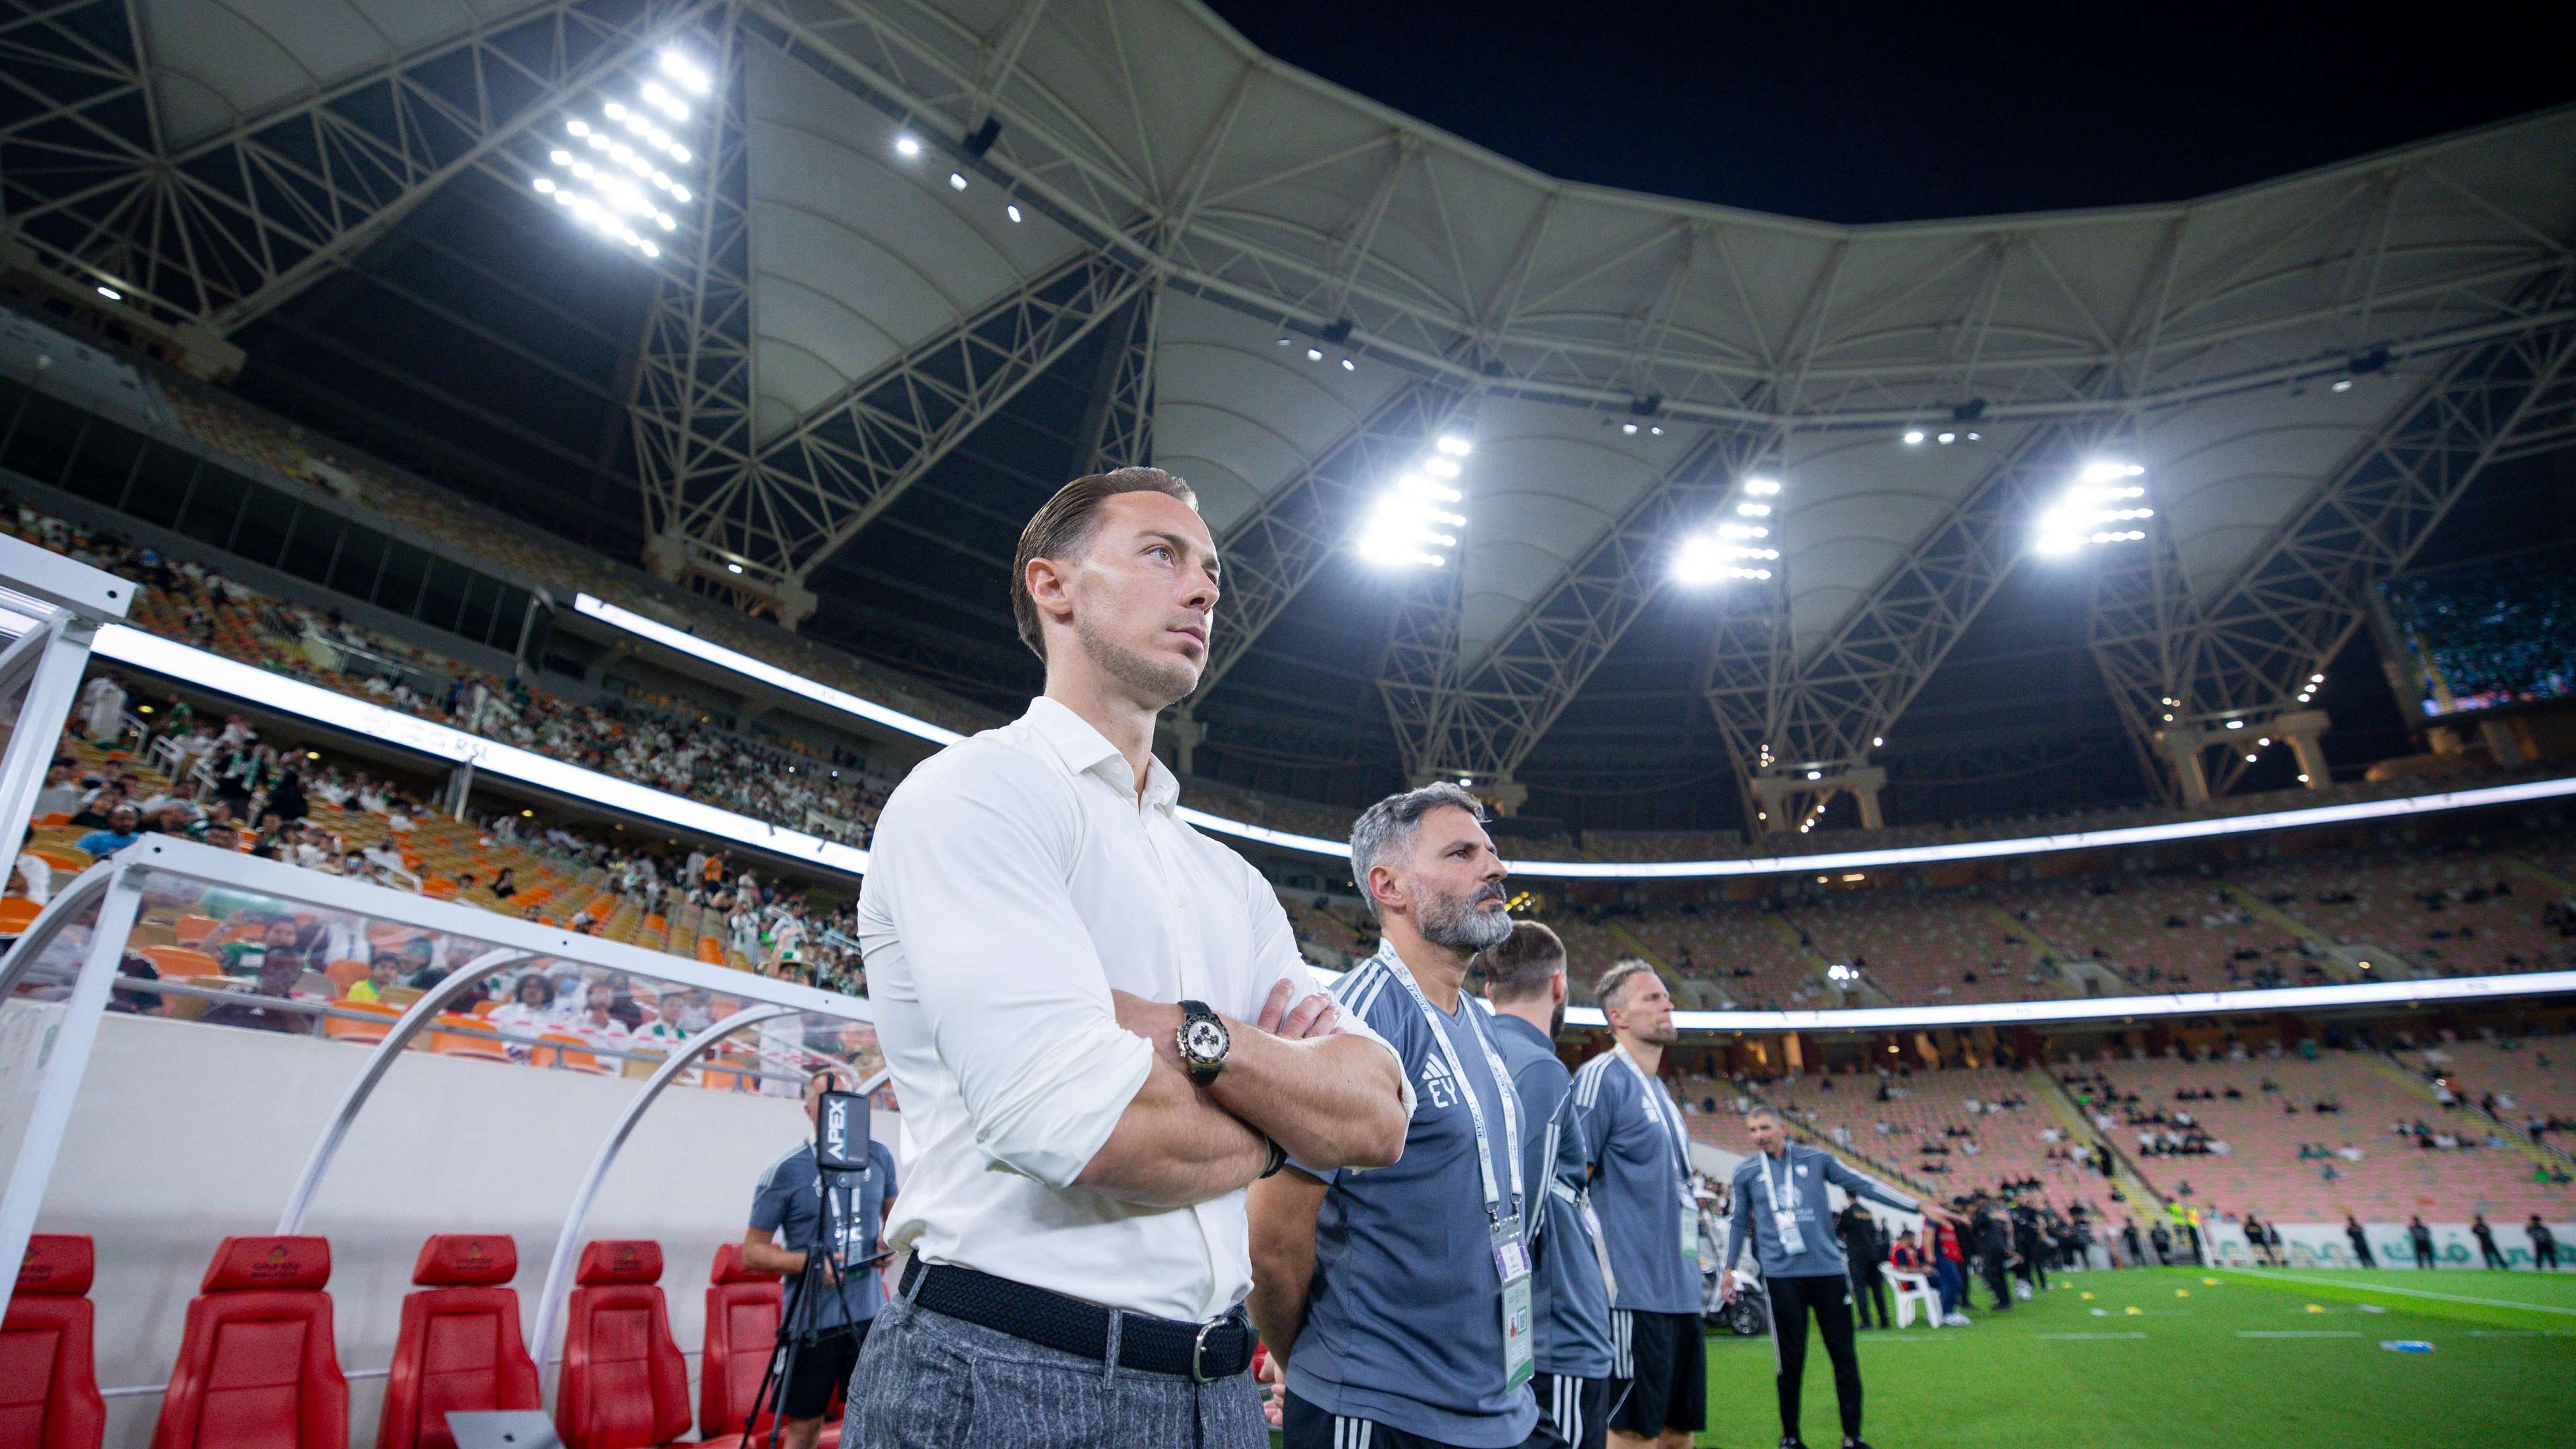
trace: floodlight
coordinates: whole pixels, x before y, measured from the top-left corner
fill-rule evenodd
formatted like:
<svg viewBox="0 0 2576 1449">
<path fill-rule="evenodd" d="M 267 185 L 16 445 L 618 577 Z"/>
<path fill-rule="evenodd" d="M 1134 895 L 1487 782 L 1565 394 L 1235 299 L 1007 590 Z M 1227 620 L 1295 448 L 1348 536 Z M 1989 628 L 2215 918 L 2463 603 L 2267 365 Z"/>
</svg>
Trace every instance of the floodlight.
<svg viewBox="0 0 2576 1449">
<path fill-rule="evenodd" d="M 557 148 L 549 152 L 549 160 L 554 164 L 560 167 L 567 167 L 574 164 L 574 159 L 569 151 Z"/>
<path fill-rule="evenodd" d="M 2325 682 L 2326 676 L 2321 673 L 2312 674 L 2310 682 L 2314 684 L 2321 684 Z"/>
<path fill-rule="evenodd" d="M 1925 440 L 1926 436 L 1922 429 L 1909 429 L 1902 435 L 1902 441 L 1908 445 L 1921 445 Z"/>
<path fill-rule="evenodd" d="M 1015 224 L 1022 222 L 1021 210 L 1014 204 L 1008 204 L 1005 208 L 1007 219 Z"/>
<path fill-rule="evenodd" d="M 899 135 L 894 144 L 898 154 L 907 159 L 917 157 L 921 150 L 921 144 L 917 139 L 909 135 Z"/>
<path fill-rule="evenodd" d="M 1355 361 L 1347 357 L 1340 360 L 1340 365 L 1344 371 L 1355 372 Z"/>
<path fill-rule="evenodd" d="M 1813 782 L 1821 779 L 1821 771 L 1817 770 L 1811 770 L 1807 772 L 1806 778 Z"/>
<path fill-rule="evenodd" d="M 1872 742 L 1873 747 L 1884 747 L 1884 737 L 1878 737 L 1874 736 Z"/>
<path fill-rule="evenodd" d="M 742 565 L 736 562 L 729 562 L 727 566 L 729 573 L 740 575 L 743 571 Z"/>
<path fill-rule="evenodd" d="M 1747 493 L 1762 496 L 1777 495 L 1782 487 L 1776 479 L 1767 477 L 1756 477 L 1746 480 L 1745 487 Z"/>
<path fill-rule="evenodd" d="M 100 284 L 95 287 L 96 293 L 106 300 L 116 302 L 123 300 L 123 294 L 117 289 L 108 285 Z"/>
<path fill-rule="evenodd" d="M 1635 435 L 1639 430 L 1638 425 L 1633 422 L 1622 423 L 1622 431 L 1624 435 Z"/>
<path fill-rule="evenodd" d="M 1946 445 L 1954 443 L 1957 438 L 1956 432 L 1944 430 L 1936 435 L 1936 441 L 1941 444 Z"/>
<path fill-rule="evenodd" d="M 2350 391 L 2354 384 L 2353 379 L 2348 377 L 2338 379 L 2330 385 L 2330 391 L 2338 394 Z"/>
<path fill-rule="evenodd" d="M 1424 472 L 1445 479 L 1454 479 L 1460 476 L 1462 470 L 1460 466 L 1452 457 L 1436 454 L 1423 460 L 1421 467 Z"/>
<path fill-rule="evenodd" d="M 2244 722 L 2240 719 L 2233 719 L 2226 722 L 2225 727 L 2230 730 L 2240 730 L 2245 727 Z"/>
<path fill-rule="evenodd" d="M 1772 512 L 1771 505 L 1748 502 L 1740 502 L 1735 509 L 1740 516 L 1757 517 L 1766 517 Z"/>
<path fill-rule="evenodd" d="M 1650 425 L 1649 430 L 1650 434 L 1658 437 L 1663 435 L 1664 429 L 1659 425 Z"/>
<path fill-rule="evenodd" d="M 952 171 L 948 177 L 948 184 L 952 190 L 961 192 L 967 188 L 968 182 L 961 172 Z"/>
<path fill-rule="evenodd" d="M 1455 457 L 1464 457 L 1472 452 L 1472 443 L 1466 438 L 1456 434 L 1442 434 L 1436 441 L 1435 446 L 1438 452 Z"/>
<path fill-rule="evenodd" d="M 684 164 L 691 160 L 691 154 L 685 146 L 675 143 L 667 146 L 667 153 L 673 160 Z"/>
<path fill-rule="evenodd" d="M 1306 349 L 1306 358 L 1311 362 L 1322 361 L 1324 354 L 1320 348 L 1310 347 Z"/>
<path fill-rule="evenodd" d="M 587 137 L 590 133 L 590 127 L 584 122 L 576 118 L 567 121 L 567 132 L 576 137 Z"/>
</svg>

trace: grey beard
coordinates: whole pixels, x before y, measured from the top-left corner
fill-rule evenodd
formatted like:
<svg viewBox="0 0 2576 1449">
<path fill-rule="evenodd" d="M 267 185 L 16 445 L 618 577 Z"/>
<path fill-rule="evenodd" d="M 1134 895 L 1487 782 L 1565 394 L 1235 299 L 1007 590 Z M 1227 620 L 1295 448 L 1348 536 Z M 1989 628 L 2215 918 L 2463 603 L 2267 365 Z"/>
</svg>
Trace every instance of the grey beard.
<svg viewBox="0 0 2576 1449">
<path fill-rule="evenodd" d="M 1196 686 L 1196 675 L 1178 666 L 1166 666 L 1142 654 L 1111 642 L 1083 621 L 1077 620 L 1077 636 L 1084 653 L 1111 677 L 1158 711 L 1187 697 Z"/>
<path fill-rule="evenodd" d="M 1567 1009 L 1566 1004 L 1560 1003 L 1553 1008 L 1548 1035 L 1552 1041 L 1562 1035 Z"/>
<path fill-rule="evenodd" d="M 1432 895 L 1425 903 L 1418 929 L 1424 939 L 1435 945 L 1478 953 L 1499 944 L 1511 934 L 1513 924 L 1507 913 L 1486 914 L 1476 909 L 1481 890 L 1462 898 Z"/>
</svg>

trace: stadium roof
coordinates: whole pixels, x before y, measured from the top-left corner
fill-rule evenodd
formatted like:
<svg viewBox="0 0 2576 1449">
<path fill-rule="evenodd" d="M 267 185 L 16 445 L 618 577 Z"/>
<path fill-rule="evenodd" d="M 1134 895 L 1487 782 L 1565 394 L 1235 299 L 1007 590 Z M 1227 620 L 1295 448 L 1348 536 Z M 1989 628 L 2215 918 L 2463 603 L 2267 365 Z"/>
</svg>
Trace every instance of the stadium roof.
<svg viewBox="0 0 2576 1449">
<path fill-rule="evenodd" d="M 225 331 L 250 353 L 245 389 L 606 547 L 657 558 L 751 604 L 819 611 L 808 630 L 1003 699 L 1029 682 L 999 601 L 1017 521 L 1070 470 L 1142 454 L 1192 479 L 1234 558 L 1220 680 L 1196 707 L 1221 771 L 1326 793 L 1434 770 L 1523 779 L 1559 810 L 1596 787 L 1690 797 L 1643 811 L 1659 823 L 1738 824 L 1722 782 L 1769 744 L 1775 766 L 1864 766 L 1955 652 L 2011 679 L 1981 720 L 1976 687 L 1952 691 L 1949 754 L 2053 757 L 2176 692 L 2187 715 L 2280 707 L 2355 634 L 2361 581 L 2409 561 L 2479 470 L 2562 442 L 2576 196 L 2574 107 L 2181 204 L 1880 226 L 1838 226 L 1559 182 L 1264 56 L 1194 0 L 463 4 L 137 2 L 27 24 L 123 76 L 23 97 L 8 125 L 11 236 L 52 269 L 112 284 L 165 326 Z M 702 206 L 657 267 L 561 227 L 527 191 L 556 126 L 670 43 L 720 72 Z M 1432 588 L 1358 566 L 1348 545 L 1385 480 L 1443 425 L 1473 433 L 1459 568 Z M 2024 563 L 2031 526 L 2087 455 L 2137 459 L 2158 514 L 2146 543 Z M 1664 584 L 1680 536 L 1734 513 L 1750 476 L 1776 475 L 1773 579 L 1688 591 Z"/>
</svg>

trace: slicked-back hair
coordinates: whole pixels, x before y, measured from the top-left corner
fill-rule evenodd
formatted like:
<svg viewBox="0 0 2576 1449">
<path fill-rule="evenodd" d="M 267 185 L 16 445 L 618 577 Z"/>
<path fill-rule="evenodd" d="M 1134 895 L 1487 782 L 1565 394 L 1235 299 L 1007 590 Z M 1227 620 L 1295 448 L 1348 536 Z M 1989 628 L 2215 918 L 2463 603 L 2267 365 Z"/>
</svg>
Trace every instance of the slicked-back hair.
<svg viewBox="0 0 2576 1449">
<path fill-rule="evenodd" d="M 1027 565 L 1036 558 L 1062 559 L 1088 545 L 1102 505 L 1110 498 L 1126 493 L 1155 492 L 1179 499 L 1195 511 L 1199 506 L 1194 492 L 1185 481 L 1159 468 L 1136 466 L 1076 478 L 1057 490 L 1026 524 L 1017 547 L 1011 579 L 1011 600 L 1019 637 L 1042 661 L 1046 658 L 1038 610 L 1026 584 Z"/>
<path fill-rule="evenodd" d="M 1473 968 L 1484 976 L 1488 1000 L 1497 1003 L 1515 1002 L 1547 994 L 1550 981 L 1565 970 L 1566 950 L 1554 931 L 1542 923 L 1524 920 L 1515 923 L 1510 936 L 1477 956 Z"/>
<path fill-rule="evenodd" d="M 1480 800 L 1458 785 L 1440 782 L 1384 798 L 1364 811 L 1354 824 L 1351 839 L 1352 876 L 1375 918 L 1381 913 L 1367 882 L 1373 866 L 1408 849 L 1423 817 L 1436 808 L 1451 807 L 1462 809 L 1481 825 L 1487 818 Z"/>
<path fill-rule="evenodd" d="M 1595 998 L 1603 1008 L 1614 1008 L 1619 1005 L 1617 998 L 1633 980 L 1642 975 L 1653 974 L 1654 966 L 1641 958 L 1630 957 L 1620 959 L 1599 978 L 1595 990 Z"/>
</svg>

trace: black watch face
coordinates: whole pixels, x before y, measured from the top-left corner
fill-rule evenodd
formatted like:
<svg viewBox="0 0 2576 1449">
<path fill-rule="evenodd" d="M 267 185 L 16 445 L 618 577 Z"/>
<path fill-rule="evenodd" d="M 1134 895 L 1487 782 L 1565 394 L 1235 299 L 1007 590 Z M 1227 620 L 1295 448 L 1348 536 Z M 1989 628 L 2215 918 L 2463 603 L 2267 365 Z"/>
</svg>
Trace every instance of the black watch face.
<svg viewBox="0 0 2576 1449">
<path fill-rule="evenodd" d="M 1194 1060 L 1208 1062 L 1220 1059 L 1225 1053 L 1229 1044 L 1228 1034 L 1220 1022 L 1203 1018 L 1186 1022 L 1182 1030 L 1182 1040 L 1185 1051 Z"/>
</svg>

